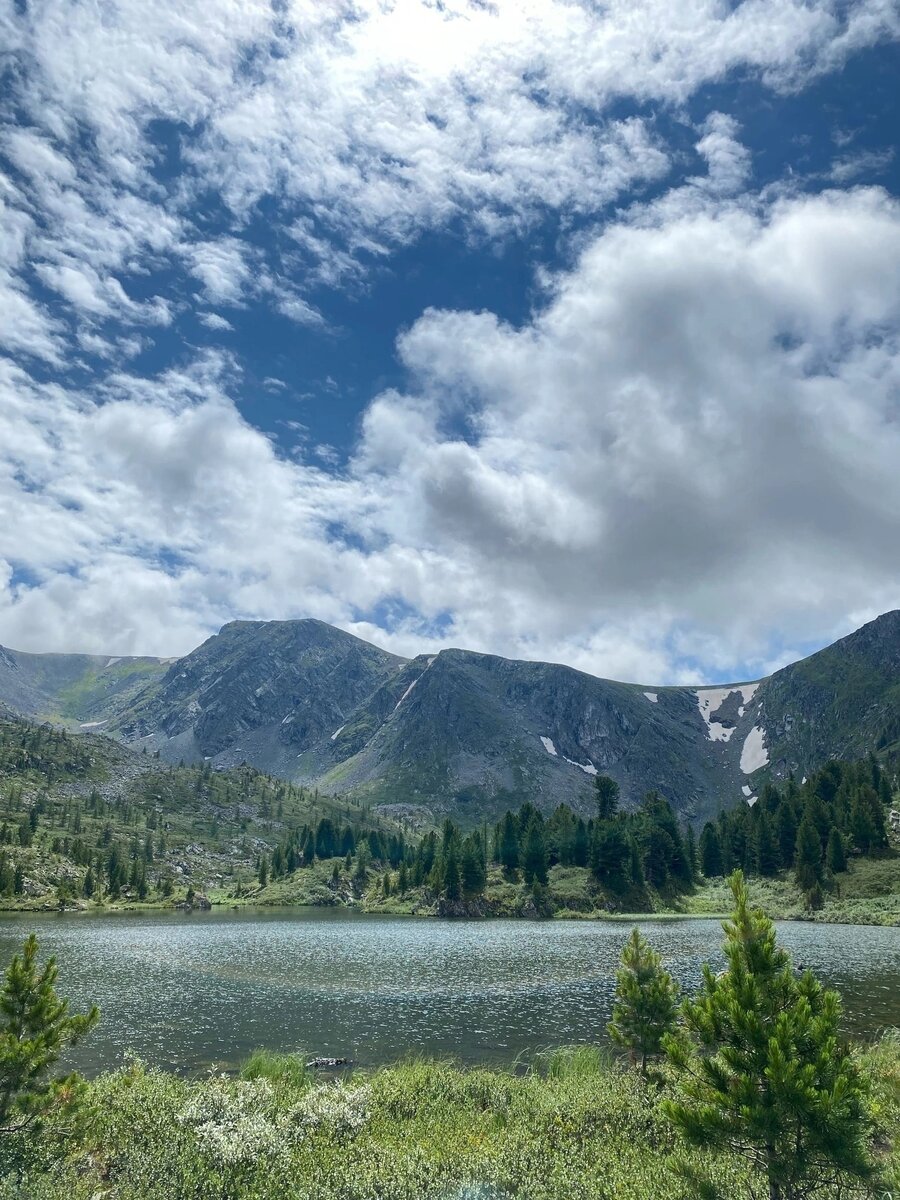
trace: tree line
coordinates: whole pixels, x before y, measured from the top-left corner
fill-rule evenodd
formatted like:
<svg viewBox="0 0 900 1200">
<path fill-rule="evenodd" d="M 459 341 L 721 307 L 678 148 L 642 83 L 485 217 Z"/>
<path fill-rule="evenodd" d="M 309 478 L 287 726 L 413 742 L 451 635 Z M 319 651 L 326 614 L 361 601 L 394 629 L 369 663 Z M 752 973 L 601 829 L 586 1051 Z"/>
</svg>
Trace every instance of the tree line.
<svg viewBox="0 0 900 1200">
<path fill-rule="evenodd" d="M 791 871 L 812 905 L 820 905 L 823 893 L 846 868 L 851 855 L 883 854 L 888 848 L 886 809 L 892 797 L 888 775 L 874 756 L 854 762 L 832 761 L 799 784 L 791 777 L 781 788 L 767 782 L 755 803 L 720 812 L 717 820 L 705 823 L 699 839 L 700 868 L 706 877 L 723 876 L 738 868 L 751 875 L 772 876 L 784 870 Z"/>
</svg>

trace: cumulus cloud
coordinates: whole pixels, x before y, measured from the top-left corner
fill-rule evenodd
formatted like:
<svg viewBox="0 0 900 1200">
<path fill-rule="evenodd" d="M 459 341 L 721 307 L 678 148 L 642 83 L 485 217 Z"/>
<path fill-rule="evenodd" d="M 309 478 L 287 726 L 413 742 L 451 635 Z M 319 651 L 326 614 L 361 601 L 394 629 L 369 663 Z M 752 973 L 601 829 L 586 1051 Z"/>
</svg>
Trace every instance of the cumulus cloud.
<svg viewBox="0 0 900 1200">
<path fill-rule="evenodd" d="M 7 586 L 0 611 L 7 640 L 30 646 L 71 645 L 76 625 L 88 649 L 132 650 L 143 627 L 143 650 L 183 651 L 209 626 L 235 612 L 273 618 L 300 611 L 338 622 L 407 652 L 447 643 L 567 661 L 586 669 L 645 681 L 726 674 L 740 661 L 766 665 L 781 650 L 772 638 L 826 637 L 900 599 L 900 576 L 892 554 L 900 511 L 896 391 L 900 370 L 900 205 L 877 188 L 763 202 L 708 196 L 706 210 L 683 211 L 661 199 L 657 219 L 621 220 L 597 235 L 529 323 L 512 329 L 488 313 L 428 311 L 399 340 L 411 386 L 378 396 L 368 409 L 352 469 L 344 475 L 280 456 L 267 438 L 240 419 L 230 399 L 240 383 L 233 362 L 216 354 L 154 380 L 113 373 L 91 398 L 9 374 L 3 396 L 14 434 L 5 442 L 3 490 L 15 519 L 0 532 L 0 557 L 27 568 L 39 582 Z M 408 614 L 385 634 L 364 614 L 391 600 Z M 162 597 L 167 617 L 144 616 Z"/>
<path fill-rule="evenodd" d="M 736 71 L 778 92 L 796 89 L 900 29 L 896 6 L 877 1 L 788 0 L 574 3 L 564 0 L 313 3 L 142 4 L 117 0 L 104 7 L 56 1 L 3 10 L 4 43 L 21 64 L 8 89 L 0 196 L 0 342 L 15 358 L 0 363 L 0 631 L 21 648 L 183 653 L 225 618 L 317 615 L 407 653 L 448 644 L 551 659 L 648 683 L 765 667 L 800 641 L 823 640 L 900 600 L 894 545 L 900 506 L 896 398 L 900 364 L 900 217 L 897 202 L 876 188 L 803 195 L 749 194 L 754 166 L 734 116 L 713 111 L 697 132 L 696 150 L 708 169 L 650 200 L 676 162 L 647 106 L 677 106 Z M 584 219 L 577 262 L 545 280 L 538 308 L 517 328 L 490 312 L 426 310 L 397 340 L 406 385 L 373 397 L 348 467 L 312 435 L 288 454 L 239 416 L 240 362 L 189 350 L 152 375 L 126 365 L 189 303 L 213 332 L 231 327 L 213 308 L 262 303 L 312 330 L 325 325 L 308 289 L 347 286 L 426 231 L 452 227 L 477 242 L 525 232 L 547 212 Z M 91 354 L 89 383 L 68 372 L 74 356 Z M 834 182 L 849 183 L 857 168 L 848 158 L 834 165 Z M 252 231 L 264 218 L 278 231 L 264 246 Z M 397 613 L 386 628 L 372 613 Z"/>
</svg>

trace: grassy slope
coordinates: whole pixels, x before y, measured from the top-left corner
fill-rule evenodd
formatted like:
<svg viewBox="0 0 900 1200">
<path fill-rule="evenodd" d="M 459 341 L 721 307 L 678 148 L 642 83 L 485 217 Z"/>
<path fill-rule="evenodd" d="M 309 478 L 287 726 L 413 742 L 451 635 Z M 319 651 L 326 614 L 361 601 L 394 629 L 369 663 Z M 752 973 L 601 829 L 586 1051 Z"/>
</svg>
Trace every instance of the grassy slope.
<svg viewBox="0 0 900 1200">
<path fill-rule="evenodd" d="M 184 1200 L 437 1200 L 687 1200 L 697 1194 L 678 1175 L 685 1158 L 712 1176 L 723 1197 L 749 1196 L 747 1167 L 736 1157 L 682 1149 L 658 1109 L 659 1090 L 589 1047 L 549 1056 L 539 1069 L 523 1074 L 492 1070 L 463 1070 L 446 1063 L 411 1062 L 346 1079 L 340 1087 L 310 1080 L 300 1065 L 262 1054 L 242 1081 L 214 1078 L 192 1082 L 133 1064 L 88 1086 L 88 1108 L 80 1130 L 50 1129 L 28 1146 L 5 1137 L 0 1145 L 0 1199 L 33 1200 Z M 872 1111 L 879 1125 L 881 1178 L 876 1189 L 816 1192 L 824 1200 L 882 1196 L 900 1183 L 897 1155 L 889 1150 L 900 1125 L 900 1040 L 888 1039 L 860 1055 L 863 1071 L 873 1080 Z"/>
<path fill-rule="evenodd" d="M 18 738 L 28 723 L 0 720 L 0 827 L 5 822 L 12 832 L 40 798 L 44 807 L 32 846 L 7 845 L 1 848 L 13 864 L 22 864 L 26 878 L 25 896 L 0 895 L 0 909 L 55 907 L 58 882 L 69 880 L 79 895 L 84 869 L 51 849 L 54 838 L 78 836 L 87 846 L 95 846 L 108 829 L 110 840 L 125 848 L 152 837 L 156 853 L 148 874 L 153 885 L 146 901 L 170 904 L 183 898 L 189 886 L 222 902 L 232 897 L 237 884 L 254 884 L 256 856 L 268 852 L 281 840 L 288 826 L 317 822 L 323 815 L 344 823 L 390 828 L 390 823 L 350 803 L 289 786 L 251 770 L 238 768 L 205 776 L 198 767 L 170 768 L 148 755 L 134 754 L 107 737 L 48 732 L 38 753 L 25 760 L 18 749 Z M 313 894 L 325 870 L 319 863 L 286 902 L 320 903 L 325 896 Z M 167 876 L 175 880 L 174 894 L 162 901 L 154 885 Z M 95 789 L 102 796 L 98 816 L 84 808 L 84 799 Z M 77 807 L 81 830 L 77 835 L 64 821 L 68 805 L 69 825 Z"/>
</svg>

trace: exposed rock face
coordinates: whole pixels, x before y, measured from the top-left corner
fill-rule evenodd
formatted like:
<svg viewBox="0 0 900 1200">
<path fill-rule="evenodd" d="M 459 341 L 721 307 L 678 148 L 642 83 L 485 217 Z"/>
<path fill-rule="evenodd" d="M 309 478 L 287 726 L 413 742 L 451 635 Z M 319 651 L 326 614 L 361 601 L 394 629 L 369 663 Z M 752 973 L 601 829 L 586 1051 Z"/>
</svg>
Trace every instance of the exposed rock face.
<svg viewBox="0 0 900 1200">
<path fill-rule="evenodd" d="M 104 660 L 80 656 L 39 656 L 0 651 L 0 700 L 30 714 L 59 713 L 81 696 L 80 721 L 91 705 L 111 717 L 103 731 L 159 751 L 169 761 L 210 759 L 217 766 L 242 762 L 334 792 L 351 792 L 434 819 L 449 813 L 466 824 L 478 824 L 527 799 L 548 810 L 563 800 L 588 813 L 593 807 L 592 780 L 598 772 L 609 773 L 621 783 L 624 803 L 633 805 L 652 787 L 666 795 L 686 818 L 699 822 L 724 807 L 753 799 L 766 778 L 808 774 L 829 757 L 900 749 L 900 613 L 889 613 L 818 654 L 758 682 L 695 689 L 625 685 L 552 664 L 522 662 L 455 649 L 406 661 L 318 621 L 233 622 L 186 657 L 167 666 L 158 660 Z"/>
<path fill-rule="evenodd" d="M 309 620 L 280 622 L 232 622 L 190 654 L 173 664 L 162 679 L 150 685 L 117 720 L 112 731 L 130 741 L 146 738 L 151 748 L 159 747 L 166 758 L 210 758 L 225 765 L 245 759 L 268 770 L 291 775 L 299 753 L 328 737 L 385 678 L 395 673 L 404 661 L 320 621 Z"/>
</svg>

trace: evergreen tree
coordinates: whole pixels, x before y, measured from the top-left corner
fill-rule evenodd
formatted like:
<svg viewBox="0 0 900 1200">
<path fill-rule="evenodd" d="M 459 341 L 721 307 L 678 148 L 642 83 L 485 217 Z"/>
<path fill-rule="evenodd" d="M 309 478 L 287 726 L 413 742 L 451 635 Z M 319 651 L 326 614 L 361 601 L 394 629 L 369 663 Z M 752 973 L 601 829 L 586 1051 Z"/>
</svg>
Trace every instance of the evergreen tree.
<svg viewBox="0 0 900 1200">
<path fill-rule="evenodd" d="M 519 835 L 518 822 L 514 813 L 508 811 L 501 822 L 499 834 L 499 860 L 507 875 L 512 876 L 519 865 Z"/>
<path fill-rule="evenodd" d="M 619 802 L 620 790 L 618 783 L 610 777 L 605 775 L 596 775 L 595 782 L 598 820 L 603 821 L 611 820 L 617 815 Z"/>
<path fill-rule="evenodd" d="M 522 851 L 522 872 L 525 883 L 530 885 L 537 881 L 543 885 L 547 885 L 548 877 L 547 853 L 544 834 L 544 824 L 540 814 L 534 813 L 530 818 L 525 832 Z"/>
<path fill-rule="evenodd" d="M 633 1060 L 639 1060 L 641 1073 L 646 1075 L 647 1059 L 659 1055 L 663 1037 L 673 1031 L 678 1008 L 678 986 L 663 967 L 659 956 L 635 928 L 622 953 L 621 967 L 617 973 L 616 999 L 608 1029 L 613 1040 L 630 1051 Z"/>
<path fill-rule="evenodd" d="M 724 865 L 721 844 L 717 827 L 711 822 L 707 822 L 704 826 L 700 838 L 700 858 L 702 874 L 708 878 L 717 877 L 724 874 Z"/>
<path fill-rule="evenodd" d="M 591 848 L 591 869 L 597 880 L 614 892 L 623 892 L 632 884 L 631 859 L 631 842 L 624 830 L 618 822 L 611 821 L 597 823 Z"/>
<path fill-rule="evenodd" d="M 775 834 L 779 850 L 780 861 L 783 867 L 788 868 L 793 867 L 797 837 L 797 822 L 793 807 L 788 801 L 784 799 L 776 809 L 775 826 Z"/>
<path fill-rule="evenodd" d="M 846 871 L 847 863 L 843 840 L 837 827 L 832 827 L 826 850 L 826 867 L 833 875 Z"/>
<path fill-rule="evenodd" d="M 795 854 L 795 874 L 798 885 L 807 893 L 822 882 L 822 847 L 816 827 L 808 815 L 805 815 L 798 830 Z"/>
<path fill-rule="evenodd" d="M 779 856 L 768 815 L 764 809 L 760 809 L 755 818 L 755 866 L 760 875 L 767 877 L 775 875 L 779 865 Z"/>
<path fill-rule="evenodd" d="M 589 864 L 590 848 L 590 842 L 586 823 L 582 818 L 578 818 L 575 827 L 573 839 L 572 862 L 574 866 L 585 867 Z"/>
<path fill-rule="evenodd" d="M 679 1074 L 677 1099 L 663 1102 L 663 1110 L 690 1145 L 727 1149 L 745 1157 L 763 1177 L 770 1200 L 805 1200 L 817 1190 L 868 1177 L 872 1169 L 866 1145 L 870 1129 L 863 1086 L 849 1052 L 839 1044 L 840 1001 L 836 993 L 824 990 L 808 971 L 796 977 L 788 953 L 778 946 L 773 922 L 760 910 L 751 910 L 742 875 L 738 871 L 730 879 L 736 909 L 724 927 L 727 970 L 717 976 L 707 964 L 700 993 L 681 1007 L 686 1034 L 667 1038 L 664 1044 Z"/>
<path fill-rule="evenodd" d="M 448 900 L 457 900 L 461 894 L 461 877 L 459 861 L 456 843 L 451 841 L 443 867 L 443 889 Z"/>
<path fill-rule="evenodd" d="M 467 896 L 475 896 L 483 893 L 486 883 L 486 874 L 481 844 L 476 835 L 464 839 L 461 864 L 461 885 L 463 893 Z"/>
<path fill-rule="evenodd" d="M 56 995 L 57 968 L 52 957 L 40 968 L 37 962 L 37 939 L 33 933 L 25 942 L 21 956 L 15 955 L 6 973 L 5 987 L 0 995 L 0 1132 L 7 1133 L 38 1128 L 42 1119 L 54 1111 L 71 1106 L 78 1098 L 77 1077 L 48 1078 L 48 1074 L 64 1049 L 74 1044 L 91 1030 L 100 1017 L 96 1007 L 84 1015 L 68 1016 L 68 1002 Z"/>
</svg>

